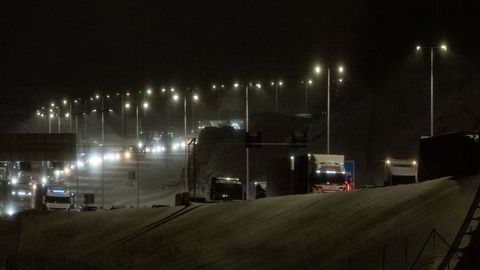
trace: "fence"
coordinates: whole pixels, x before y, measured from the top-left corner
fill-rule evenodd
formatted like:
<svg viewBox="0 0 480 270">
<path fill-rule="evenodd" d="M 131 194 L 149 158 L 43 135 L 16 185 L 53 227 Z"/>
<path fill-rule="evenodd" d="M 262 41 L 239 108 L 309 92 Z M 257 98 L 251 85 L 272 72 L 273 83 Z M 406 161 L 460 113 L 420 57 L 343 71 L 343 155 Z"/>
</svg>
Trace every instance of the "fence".
<svg viewBox="0 0 480 270">
<path fill-rule="evenodd" d="M 446 241 L 443 236 L 433 228 L 426 239 L 415 239 L 406 237 L 375 246 L 362 253 L 352 253 L 351 255 L 340 257 L 334 262 L 326 264 L 322 264 L 318 269 L 325 270 L 361 270 L 365 269 L 374 270 L 425 270 L 436 269 L 447 254 L 451 244 Z M 445 269 L 454 269 L 460 257 L 456 255 Z"/>
</svg>

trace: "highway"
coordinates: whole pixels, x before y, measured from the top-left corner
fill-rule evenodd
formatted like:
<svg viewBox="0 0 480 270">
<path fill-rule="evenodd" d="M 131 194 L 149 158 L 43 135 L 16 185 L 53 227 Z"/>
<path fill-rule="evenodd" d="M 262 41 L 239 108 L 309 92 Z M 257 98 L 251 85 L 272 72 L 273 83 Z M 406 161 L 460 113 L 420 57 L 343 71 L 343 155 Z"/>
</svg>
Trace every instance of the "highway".
<svg viewBox="0 0 480 270">
<path fill-rule="evenodd" d="M 142 153 L 139 159 L 140 197 L 140 205 L 149 207 L 153 204 L 174 205 L 175 194 L 183 191 L 184 183 L 181 181 L 182 169 L 185 163 L 183 150 L 178 152 L 150 153 Z M 136 172 L 136 161 L 134 153 L 126 160 L 123 154 L 120 160 L 104 160 L 104 200 L 105 208 L 116 206 L 136 207 L 137 203 L 136 198 L 136 180 L 128 178 L 128 172 Z M 85 164 L 85 166 L 78 171 L 78 182 L 79 190 L 75 197 L 78 204 L 83 204 L 85 193 L 95 193 L 95 205 L 101 206 L 101 164 L 94 165 L 90 164 Z M 71 175 L 65 179 L 65 183 L 69 186 L 72 192 L 76 193 L 76 179 L 73 170 Z"/>
</svg>

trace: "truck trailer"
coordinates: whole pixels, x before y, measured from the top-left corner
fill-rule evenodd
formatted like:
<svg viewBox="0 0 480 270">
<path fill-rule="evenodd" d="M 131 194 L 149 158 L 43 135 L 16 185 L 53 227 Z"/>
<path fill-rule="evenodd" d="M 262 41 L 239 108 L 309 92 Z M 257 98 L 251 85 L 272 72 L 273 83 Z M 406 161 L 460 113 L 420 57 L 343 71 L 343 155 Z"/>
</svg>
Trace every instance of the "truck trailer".
<svg viewBox="0 0 480 270">
<path fill-rule="evenodd" d="M 418 177 L 419 181 L 423 181 L 448 176 L 459 177 L 477 174 L 480 172 L 480 143 L 478 131 L 461 131 L 437 136 L 421 138 L 419 144 Z"/>
</svg>

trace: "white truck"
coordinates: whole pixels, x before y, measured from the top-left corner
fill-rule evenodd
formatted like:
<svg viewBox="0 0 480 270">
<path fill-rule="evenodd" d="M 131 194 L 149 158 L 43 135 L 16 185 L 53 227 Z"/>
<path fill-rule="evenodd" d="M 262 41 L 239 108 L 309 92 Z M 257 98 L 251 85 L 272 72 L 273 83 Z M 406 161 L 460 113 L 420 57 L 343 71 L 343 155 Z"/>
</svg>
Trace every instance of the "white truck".
<svg viewBox="0 0 480 270">
<path fill-rule="evenodd" d="M 46 193 L 44 197 L 44 204 L 47 210 L 51 211 L 52 210 L 70 210 L 73 206 L 73 193 L 69 193 L 68 187 L 64 186 L 49 186 Z"/>
<path fill-rule="evenodd" d="M 325 192 L 348 191 L 352 191 L 352 185 L 351 181 L 346 181 L 346 174 L 344 166 L 344 155 L 338 155 L 312 154 L 310 158 L 314 165 L 313 171 L 310 175 L 310 180 L 313 193 L 314 192 Z"/>
<path fill-rule="evenodd" d="M 407 184 L 414 183 L 418 182 L 417 177 L 417 169 L 418 169 L 416 160 L 410 159 L 387 159 L 385 162 L 385 172 L 384 185 L 386 186 L 402 184 Z"/>
</svg>

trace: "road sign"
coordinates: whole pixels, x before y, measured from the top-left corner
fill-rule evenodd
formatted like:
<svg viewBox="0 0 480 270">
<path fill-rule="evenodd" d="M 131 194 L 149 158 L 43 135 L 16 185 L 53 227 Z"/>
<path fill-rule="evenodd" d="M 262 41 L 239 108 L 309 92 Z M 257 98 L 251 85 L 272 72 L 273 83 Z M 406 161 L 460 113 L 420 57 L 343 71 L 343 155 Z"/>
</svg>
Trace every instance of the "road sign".
<svg viewBox="0 0 480 270">
<path fill-rule="evenodd" d="M 352 185 L 352 188 L 355 189 L 355 162 L 353 161 L 345 161 L 344 164 L 345 173 L 345 177 L 347 181 L 351 181 Z"/>
</svg>

